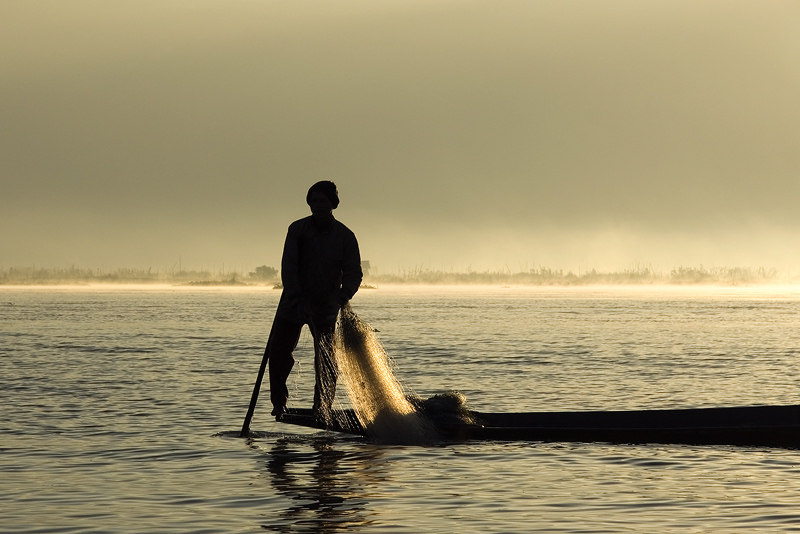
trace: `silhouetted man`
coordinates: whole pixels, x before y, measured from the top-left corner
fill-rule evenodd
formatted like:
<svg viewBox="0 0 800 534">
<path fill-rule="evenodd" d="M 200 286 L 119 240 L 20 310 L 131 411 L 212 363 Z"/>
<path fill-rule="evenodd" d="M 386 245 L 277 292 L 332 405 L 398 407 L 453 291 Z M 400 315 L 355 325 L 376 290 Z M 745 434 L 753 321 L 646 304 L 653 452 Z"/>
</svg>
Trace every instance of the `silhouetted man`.
<svg viewBox="0 0 800 534">
<path fill-rule="evenodd" d="M 272 415 L 278 416 L 284 412 L 288 397 L 286 382 L 294 363 L 293 352 L 298 342 L 303 325 L 308 324 L 314 340 L 316 382 L 313 407 L 317 416 L 326 420 L 332 406 L 338 372 L 333 351 L 333 337 L 338 311 L 356 294 L 362 279 L 359 247 L 354 233 L 334 218 L 332 212 L 339 204 L 338 190 L 332 181 L 319 181 L 309 189 L 306 200 L 312 212 L 311 216 L 296 221 L 289 226 L 282 257 L 281 274 L 283 289 L 266 348 L 269 365 L 270 388 L 273 407 Z"/>
</svg>

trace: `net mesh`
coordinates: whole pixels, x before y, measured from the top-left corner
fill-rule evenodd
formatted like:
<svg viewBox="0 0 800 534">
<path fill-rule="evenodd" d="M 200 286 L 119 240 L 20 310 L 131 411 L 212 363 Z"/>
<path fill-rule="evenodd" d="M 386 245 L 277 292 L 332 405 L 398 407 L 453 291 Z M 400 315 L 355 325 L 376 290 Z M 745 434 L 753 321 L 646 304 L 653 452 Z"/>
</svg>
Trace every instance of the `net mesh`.
<svg viewBox="0 0 800 534">
<path fill-rule="evenodd" d="M 436 437 L 435 426 L 418 412 L 414 405 L 408 400 L 402 387 L 393 374 L 390 360 L 372 327 L 357 316 L 348 304 L 342 310 L 339 316 L 335 339 L 335 356 L 341 381 L 345 386 L 356 416 L 371 438 L 377 442 L 408 444 L 421 444 L 433 441 Z"/>
</svg>

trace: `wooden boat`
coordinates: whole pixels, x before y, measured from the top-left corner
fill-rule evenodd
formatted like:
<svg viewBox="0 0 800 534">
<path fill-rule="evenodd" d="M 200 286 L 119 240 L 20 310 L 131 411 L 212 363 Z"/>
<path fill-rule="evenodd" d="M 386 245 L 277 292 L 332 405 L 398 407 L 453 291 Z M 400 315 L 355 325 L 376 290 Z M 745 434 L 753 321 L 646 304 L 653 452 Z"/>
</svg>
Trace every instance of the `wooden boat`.
<svg viewBox="0 0 800 534">
<path fill-rule="evenodd" d="M 602 442 L 638 444 L 647 443 L 708 445 L 734 445 L 800 448 L 800 405 L 787 405 L 658 410 L 620 411 L 554 412 L 496 413 L 469 411 L 466 415 L 473 423 L 454 422 L 452 418 L 434 422 L 442 440 L 524 440 L 531 441 Z M 359 422 L 352 410 L 336 411 L 329 424 L 315 420 L 310 409 L 291 408 L 277 418 L 279 422 L 366 436 L 369 432 Z"/>
</svg>

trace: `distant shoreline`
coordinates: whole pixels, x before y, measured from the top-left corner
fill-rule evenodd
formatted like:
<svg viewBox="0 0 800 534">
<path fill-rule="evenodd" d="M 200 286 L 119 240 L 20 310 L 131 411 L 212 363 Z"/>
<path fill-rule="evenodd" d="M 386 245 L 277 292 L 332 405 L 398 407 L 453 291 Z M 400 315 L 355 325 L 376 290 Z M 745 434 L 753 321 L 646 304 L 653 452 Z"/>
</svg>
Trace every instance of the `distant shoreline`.
<svg viewBox="0 0 800 534">
<path fill-rule="evenodd" d="M 523 272 L 498 271 L 464 272 L 423 269 L 411 269 L 389 274 L 366 274 L 362 287 L 368 289 L 386 285 L 468 285 L 501 286 L 505 285 L 536 286 L 644 285 L 721 285 L 726 286 L 800 284 L 800 275 L 790 277 L 774 269 L 741 267 L 718 267 L 708 268 L 701 267 L 676 267 L 667 272 L 656 271 L 650 267 L 639 267 L 629 270 L 610 272 L 587 270 L 578 273 L 542 267 Z M 237 273 L 212 273 L 204 271 L 186 271 L 170 272 L 135 269 L 119 269 L 112 271 L 83 268 L 54 269 L 25 267 L 15 267 L 0 270 L 0 286 L 43 286 L 66 285 L 78 286 L 99 285 L 166 285 L 176 287 L 259 287 L 280 289 L 280 279 L 276 269 L 268 268 L 269 277 L 258 276 L 260 270 L 244 275 Z"/>
</svg>

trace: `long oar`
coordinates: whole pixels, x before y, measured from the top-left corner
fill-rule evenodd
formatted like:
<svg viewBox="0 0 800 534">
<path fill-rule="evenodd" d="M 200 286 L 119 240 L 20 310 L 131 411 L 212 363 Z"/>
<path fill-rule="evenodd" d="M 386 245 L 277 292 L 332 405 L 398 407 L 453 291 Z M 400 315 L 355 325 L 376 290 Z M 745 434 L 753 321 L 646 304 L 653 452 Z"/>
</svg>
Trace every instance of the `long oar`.
<svg viewBox="0 0 800 534">
<path fill-rule="evenodd" d="M 244 420 L 242 428 L 240 433 L 240 437 L 248 437 L 250 434 L 250 426 L 251 422 L 257 402 L 264 374 L 267 366 L 268 358 L 268 349 L 265 349 L 258 375 L 256 380 L 247 414 Z"/>
</svg>

